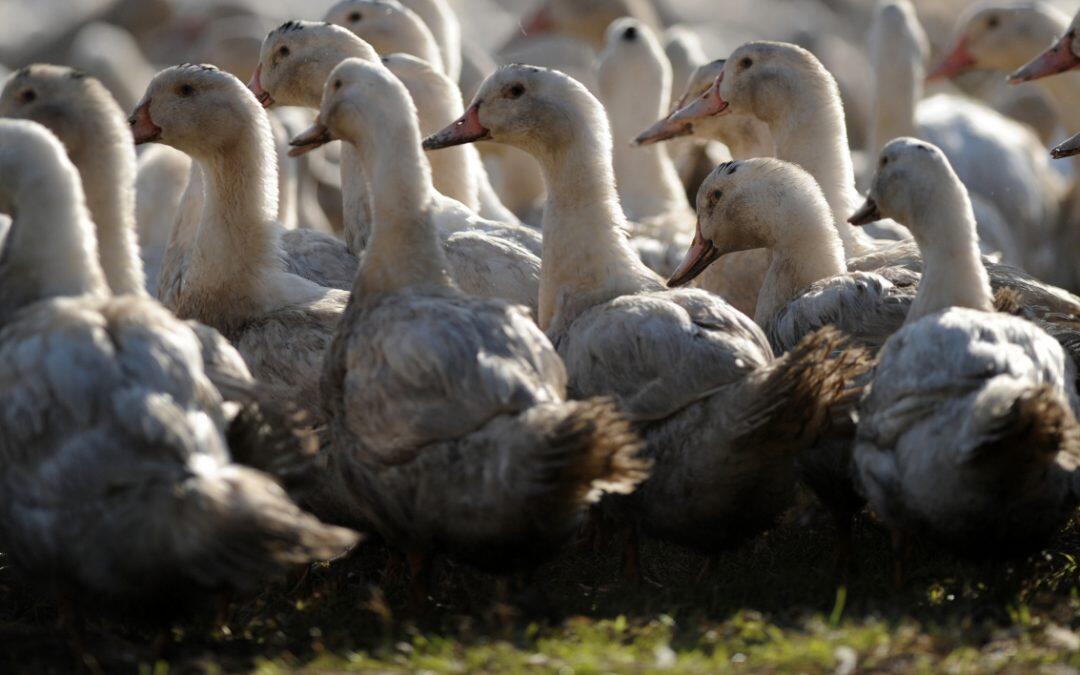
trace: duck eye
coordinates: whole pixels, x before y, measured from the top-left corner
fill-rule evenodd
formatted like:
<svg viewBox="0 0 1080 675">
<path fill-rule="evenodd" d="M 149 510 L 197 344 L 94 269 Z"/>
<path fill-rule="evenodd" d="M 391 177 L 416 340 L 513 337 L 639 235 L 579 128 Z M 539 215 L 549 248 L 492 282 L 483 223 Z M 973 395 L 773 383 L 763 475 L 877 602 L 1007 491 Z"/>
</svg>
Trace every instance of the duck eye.
<svg viewBox="0 0 1080 675">
<path fill-rule="evenodd" d="M 279 57 L 286 57 L 290 54 L 290 50 L 288 46 L 283 45 L 279 48 L 277 52 Z"/>
<path fill-rule="evenodd" d="M 183 97 L 188 97 L 195 93 L 195 89 L 192 85 L 185 83 L 180 86 L 178 90 L 178 94 Z"/>
<path fill-rule="evenodd" d="M 336 92 L 336 90 L 340 90 L 343 85 L 342 86 L 342 82 L 339 78 L 339 80 L 335 80 L 333 83 L 333 88 Z"/>
<path fill-rule="evenodd" d="M 714 190 L 710 196 L 711 201 L 718 202 L 723 196 L 723 192 L 720 190 Z"/>
<path fill-rule="evenodd" d="M 740 67 L 744 69 L 751 67 L 753 64 L 753 59 L 749 57 L 744 57 L 740 62 Z"/>
<path fill-rule="evenodd" d="M 882 157 L 880 162 L 880 166 L 883 167 L 887 166 L 889 162 L 889 158 L 887 157 Z"/>
<path fill-rule="evenodd" d="M 988 28 L 993 29 L 997 28 L 1000 24 L 1000 19 L 996 16 L 992 16 L 988 18 L 987 24 Z"/>
<path fill-rule="evenodd" d="M 513 99 L 520 98 L 525 92 L 525 87 L 519 83 L 515 83 L 509 88 L 508 93 L 509 97 Z"/>
<path fill-rule="evenodd" d="M 354 11 L 348 16 L 348 20 L 352 23 L 357 23 L 361 21 L 363 17 L 362 13 L 358 12 L 359 11 Z"/>
<path fill-rule="evenodd" d="M 24 103 L 30 103 L 36 100 L 37 96 L 36 92 L 32 89 L 27 89 L 20 94 L 20 100 Z"/>
</svg>

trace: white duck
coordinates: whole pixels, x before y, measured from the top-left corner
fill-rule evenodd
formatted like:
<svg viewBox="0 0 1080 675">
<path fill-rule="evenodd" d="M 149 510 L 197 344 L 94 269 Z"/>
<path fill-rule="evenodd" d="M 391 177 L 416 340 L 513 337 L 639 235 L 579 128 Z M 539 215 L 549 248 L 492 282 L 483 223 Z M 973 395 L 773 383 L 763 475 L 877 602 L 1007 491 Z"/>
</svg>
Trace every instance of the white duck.
<svg viewBox="0 0 1080 675">
<path fill-rule="evenodd" d="M 811 174 L 820 185 L 829 203 L 848 258 L 867 254 L 896 243 L 872 238 L 848 225 L 845 216 L 859 204 L 851 154 L 848 144 L 844 112 L 836 81 L 812 53 L 793 44 L 774 42 L 749 42 L 737 48 L 726 61 L 713 86 L 687 106 L 670 117 L 671 122 L 693 122 L 732 111 L 754 117 L 767 124 L 775 144 L 777 158 L 797 164 Z M 892 239 L 903 238 L 902 227 L 884 222 L 876 231 Z"/>
<path fill-rule="evenodd" d="M 1029 551 L 1043 544 L 1070 517 L 1077 501 L 1076 465 L 1080 460 L 1079 402 L 1073 385 L 1075 369 L 1052 338 L 1024 319 L 990 313 L 992 297 L 988 277 L 977 250 L 974 218 L 965 190 L 939 150 L 912 139 L 899 139 L 886 147 L 870 193 L 870 207 L 906 223 L 924 250 L 925 270 L 919 293 L 904 328 L 890 339 L 881 352 L 873 387 L 861 404 L 855 458 L 861 484 L 876 513 L 895 530 L 924 534 L 962 553 L 1004 555 Z"/>
<path fill-rule="evenodd" d="M 336 556 L 355 544 L 357 536 L 345 529 L 326 526 L 296 507 L 267 475 L 232 463 L 225 440 L 222 402 L 205 374 L 197 335 L 153 301 L 138 295 L 112 296 L 101 268 L 78 174 L 56 139 L 34 122 L 0 120 L 0 211 L 17 214 L 0 260 L 0 393 L 0 527 L 5 553 L 18 571 L 43 589 L 94 607 L 178 610 L 215 593 L 262 590 L 268 576 L 284 573 L 293 566 Z"/>
<path fill-rule="evenodd" d="M 460 81 L 463 61 L 461 26 L 457 15 L 448 0 L 401 0 L 401 4 L 416 13 L 430 30 L 438 45 L 445 73 L 455 83 Z"/>
<path fill-rule="evenodd" d="M 613 134 L 613 157 L 616 181 L 620 201 L 634 229 L 635 239 L 644 238 L 652 243 L 653 253 L 659 260 L 649 264 L 655 269 L 674 270 L 688 241 L 694 215 L 687 201 L 685 190 L 664 145 L 635 150 L 630 143 L 642 126 L 668 109 L 671 84 L 671 67 L 654 33 L 643 23 L 631 18 L 623 18 L 612 23 L 607 32 L 607 44 L 597 63 L 598 94 L 606 109 Z"/>
<path fill-rule="evenodd" d="M 851 155 L 846 148 L 843 113 L 833 80 L 812 55 L 797 46 L 783 43 L 756 42 L 744 45 L 735 51 L 710 89 L 688 106 L 671 117 L 673 121 L 694 121 L 734 110 L 760 117 L 768 122 L 778 151 L 778 157 L 799 165 L 815 177 L 830 204 L 838 231 L 843 241 L 849 270 L 868 271 L 895 265 L 917 270 L 922 261 L 915 242 L 883 242 L 866 236 L 847 222 L 841 208 L 856 208 Z M 1010 288 L 1020 293 L 1024 306 L 1041 307 L 1050 312 L 1080 315 L 1080 299 L 1061 289 L 1042 282 L 1023 271 L 1010 266 L 986 262 L 995 288 Z"/>
<path fill-rule="evenodd" d="M 625 17 L 613 23 L 608 32 L 608 47 L 600 56 L 598 74 L 600 97 L 606 108 L 614 136 L 613 155 L 616 181 L 621 203 L 633 226 L 635 247 L 653 270 L 674 272 L 689 244 L 695 216 L 686 198 L 686 192 L 665 146 L 652 144 L 635 148 L 631 143 L 642 127 L 669 111 L 670 69 L 659 43 L 645 23 Z M 697 286 L 719 295 L 749 316 L 753 315 L 758 292 L 767 267 L 764 252 L 740 253 L 713 266 Z M 648 242 L 652 242 L 652 252 L 658 253 L 662 266 L 650 258 Z"/>
<path fill-rule="evenodd" d="M 932 80 L 953 78 L 975 69 L 989 69 L 1017 75 L 1016 81 L 1023 80 L 1022 73 L 1015 72 L 1044 50 L 1048 44 L 1058 42 L 1069 30 L 1069 17 L 1047 2 L 1009 3 L 994 0 L 975 4 L 958 19 L 953 31 L 950 51 L 927 76 Z M 1065 73 L 1059 77 L 1041 79 L 1035 84 L 1052 102 L 1060 121 L 1069 128 L 1080 128 L 1080 73 Z"/>
<path fill-rule="evenodd" d="M 380 54 L 407 53 L 426 61 L 442 73 L 446 72 L 438 43 L 428 26 L 418 14 L 395 0 L 342 0 L 331 7 L 324 16 L 324 21 L 346 28 L 368 43 Z"/>
<path fill-rule="evenodd" d="M 483 297 L 500 297 L 535 309 L 537 300 L 539 260 L 523 246 L 501 235 L 514 235 L 530 246 L 535 245 L 535 233 L 512 224 L 495 223 L 480 218 L 456 201 L 438 195 L 438 222 L 455 281 L 466 292 Z M 345 58 L 355 57 L 374 62 L 380 59 L 368 44 L 340 26 L 290 21 L 269 34 L 264 43 L 259 66 L 249 85 L 264 105 L 277 104 L 317 108 L 321 95 L 313 83 L 324 82 L 330 71 Z M 354 147 L 346 144 L 342 151 L 342 182 L 345 205 L 346 239 L 352 251 L 362 251 L 369 234 L 369 192 L 362 159 Z"/>
<path fill-rule="evenodd" d="M 431 55 L 440 51 L 440 46 L 433 34 L 425 29 L 422 22 L 406 7 L 383 0 L 346 0 L 330 9 L 325 20 L 346 28 L 371 45 L 382 56 L 401 54 L 412 56 L 428 64 L 432 70 L 447 77 L 447 81 L 428 81 L 431 90 L 410 87 L 410 82 L 404 81 L 419 108 L 422 127 L 440 113 L 448 113 L 435 124 L 441 125 L 460 115 L 460 110 L 451 112 L 450 108 L 462 108 L 461 94 L 454 80 L 446 74 L 439 60 L 431 60 Z M 517 216 L 503 205 L 491 183 L 483 165 L 470 157 L 470 177 L 477 183 L 468 193 L 462 190 L 440 191 L 447 196 L 459 201 L 483 217 L 517 225 L 522 224 Z M 448 180 L 433 164 L 437 185 Z M 470 155 L 478 153 L 473 147 L 468 151 Z"/>
<path fill-rule="evenodd" d="M 821 189 L 807 172 L 793 164 L 767 157 L 721 164 L 701 186 L 697 199 L 698 234 L 686 260 L 669 282 L 670 287 L 685 285 L 715 260 L 733 252 L 757 248 L 769 249 L 771 261 L 756 304 L 755 322 L 765 331 L 776 354 L 786 353 L 808 335 L 825 326 L 835 326 L 861 343 L 876 350 L 901 326 L 914 295 L 918 274 L 899 268 L 888 268 L 875 272 L 848 272 L 842 244 Z"/>
<path fill-rule="evenodd" d="M 271 384 L 292 387 L 303 401 L 315 401 L 321 360 L 349 296 L 347 292 L 323 287 L 287 271 L 282 259 L 276 216 L 277 169 L 268 118 L 256 100 L 235 77 L 209 66 L 187 64 L 163 70 L 152 81 L 132 118 L 132 130 L 137 142 L 162 142 L 191 155 L 203 179 L 189 183 L 189 190 L 201 183 L 202 204 L 197 224 L 177 227 L 191 240 L 175 282 L 175 312 L 182 318 L 192 318 L 218 330 L 235 345 L 258 380 Z"/>
<path fill-rule="evenodd" d="M 405 87 L 382 64 L 348 58 L 330 73 L 317 124 L 293 142 L 299 147 L 312 148 L 335 137 L 359 147 L 372 183 L 373 231 L 348 308 L 327 359 L 323 385 L 324 405 L 332 411 L 330 465 L 341 471 L 333 484 L 348 491 L 337 501 L 346 507 L 345 521 L 371 526 L 399 550 L 414 556 L 445 550 L 491 570 L 536 565 L 579 527 L 588 506 L 603 491 L 629 493 L 647 474 L 647 463 L 635 457 L 640 445 L 609 401 L 565 402 L 566 373 L 554 349 L 520 306 L 467 296 L 452 284 L 430 205 L 434 193 L 413 105 Z"/>
<path fill-rule="evenodd" d="M 766 338 L 750 320 L 716 296 L 697 290 L 669 290 L 637 257 L 622 232 L 626 222 L 616 192 L 611 161 L 611 138 L 602 104 L 582 85 L 559 72 L 524 66 L 508 66 L 490 76 L 461 120 L 424 142 L 429 149 L 490 138 L 529 151 L 541 163 L 549 187 L 544 216 L 544 249 L 539 320 L 568 366 L 570 392 L 577 397 L 611 395 L 641 428 L 654 465 L 652 476 L 633 496 L 634 522 L 663 537 L 708 550 L 723 548 L 771 523 L 791 499 L 793 484 L 791 457 L 815 432 L 833 395 L 851 373 L 846 363 L 826 363 L 835 340 L 829 334 L 820 334 L 783 359 L 774 361 Z M 769 440 L 751 454 L 736 450 L 759 440 L 767 427 Z M 810 424 L 797 430 L 787 424 L 789 411 Z"/>
<path fill-rule="evenodd" d="M 46 65 L 32 65 L 17 71 L 5 84 L 0 96 L 0 116 L 34 120 L 48 127 L 63 143 L 73 164 L 78 168 L 90 213 L 96 226 L 101 266 L 111 290 L 117 294 L 143 294 L 146 285 L 135 227 L 135 193 L 136 159 L 124 113 L 115 100 L 98 80 L 70 68 Z"/>
<path fill-rule="evenodd" d="M 1043 279 L 1054 277 L 1056 224 L 1063 185 L 1057 173 L 1051 168 L 1041 141 L 1029 128 L 967 98 L 941 94 L 922 101 L 928 40 L 909 0 L 891 0 L 880 5 L 870 32 L 869 47 L 875 74 L 871 147 L 876 154 L 891 139 L 908 136 L 920 137 L 941 149 L 974 197 L 978 198 L 976 214 L 979 225 L 980 242 L 1001 253 L 1005 262 L 1021 265 Z M 989 207 L 999 212 L 1000 217 L 980 217 Z M 1009 228 L 1003 231 L 989 226 L 1003 222 Z"/>
<path fill-rule="evenodd" d="M 164 145 L 155 145 L 146 149 L 138 158 L 135 191 L 136 197 L 135 212 L 137 232 L 143 262 L 147 290 L 154 297 L 158 296 L 158 283 L 166 249 L 176 223 L 187 186 L 192 162 L 186 154 Z"/>
<path fill-rule="evenodd" d="M 508 225 L 499 233 L 524 246 L 536 255 L 540 255 L 540 234 L 530 228 L 523 229 L 520 220 L 502 203 L 492 185 L 479 152 L 473 146 L 464 146 L 454 152 L 428 153 L 436 188 L 442 194 L 460 203 L 483 218 Z M 435 133 L 447 120 L 459 117 L 464 110 L 460 91 L 450 79 L 419 58 L 405 54 L 393 54 L 383 57 L 383 63 L 404 83 L 417 107 L 422 134 Z"/>
</svg>

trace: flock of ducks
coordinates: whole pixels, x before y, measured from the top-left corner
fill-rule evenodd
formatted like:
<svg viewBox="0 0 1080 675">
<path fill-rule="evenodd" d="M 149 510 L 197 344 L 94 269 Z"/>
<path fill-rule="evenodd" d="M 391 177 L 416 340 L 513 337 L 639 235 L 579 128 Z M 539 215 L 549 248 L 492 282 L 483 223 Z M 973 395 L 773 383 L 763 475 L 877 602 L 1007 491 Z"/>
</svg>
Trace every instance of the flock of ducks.
<svg viewBox="0 0 1080 675">
<path fill-rule="evenodd" d="M 1010 556 L 1043 546 L 1070 518 L 1080 497 L 1079 298 L 1063 288 L 1079 285 L 1069 173 L 1053 165 L 1036 131 L 968 97 L 922 95 L 929 42 L 908 0 L 880 3 L 869 38 L 875 81 L 872 160 L 852 156 L 838 82 L 812 53 L 791 43 L 754 41 L 710 63 L 692 33 L 676 28 L 663 43 L 659 15 L 646 0 L 547 1 L 510 48 L 562 66 L 504 65 L 483 77 L 445 0 L 343 0 L 319 22 L 289 21 L 265 36 L 249 84 L 212 65 L 183 64 L 157 72 L 127 114 L 100 80 L 69 67 L 35 64 L 11 74 L 0 95 L 0 212 L 11 216 L 0 254 L 0 549 L 27 583 L 65 597 L 174 608 L 228 591 L 250 592 L 294 568 L 343 556 L 371 534 L 408 559 L 416 582 L 433 555 L 448 555 L 497 574 L 530 569 L 564 549 L 594 514 L 626 537 L 626 571 L 637 576 L 636 541 L 643 534 L 713 554 L 775 525 L 804 483 L 836 517 L 842 541 L 852 517 L 866 506 L 893 532 L 933 539 L 963 555 Z M 1013 71 L 1013 82 L 1039 81 L 1070 124 L 1080 88 L 1048 77 L 1080 66 L 1080 14 L 1070 27 L 1049 8 L 988 5 L 962 17 L 950 52 L 929 78 L 953 78 L 974 67 Z M 542 180 L 542 209 L 520 208 L 535 183 Z M 1054 148 L 1055 158 L 1080 154 L 1079 136 Z"/>
</svg>

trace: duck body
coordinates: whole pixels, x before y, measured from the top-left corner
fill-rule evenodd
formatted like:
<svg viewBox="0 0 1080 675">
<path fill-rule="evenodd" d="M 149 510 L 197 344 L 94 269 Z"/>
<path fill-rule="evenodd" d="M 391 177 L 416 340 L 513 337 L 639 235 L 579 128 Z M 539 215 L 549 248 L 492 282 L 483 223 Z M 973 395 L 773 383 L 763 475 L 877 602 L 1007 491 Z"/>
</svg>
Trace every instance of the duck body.
<svg viewBox="0 0 1080 675">
<path fill-rule="evenodd" d="M 872 506 L 887 523 L 925 535 L 968 552 L 1012 553 L 1036 547 L 1061 526 L 1075 500 L 1072 473 L 1080 456 L 1075 417 L 1080 409 L 1074 387 L 1075 371 L 1056 342 L 1033 324 L 1018 318 L 957 308 L 921 319 L 898 332 L 882 349 L 872 390 L 860 408 L 855 457 L 859 479 Z"/>
</svg>

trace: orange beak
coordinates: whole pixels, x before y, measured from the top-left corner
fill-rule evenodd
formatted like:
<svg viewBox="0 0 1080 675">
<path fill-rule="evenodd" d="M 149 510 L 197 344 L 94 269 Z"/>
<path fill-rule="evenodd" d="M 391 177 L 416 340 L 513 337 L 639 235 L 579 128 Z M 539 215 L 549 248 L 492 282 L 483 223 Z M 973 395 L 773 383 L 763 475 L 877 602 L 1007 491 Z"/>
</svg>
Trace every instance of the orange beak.
<svg viewBox="0 0 1080 675">
<path fill-rule="evenodd" d="M 726 114 L 730 111 L 730 104 L 721 97 L 720 89 L 724 76 L 722 71 L 709 89 L 691 103 L 669 116 L 668 121 L 673 122 L 692 122 L 715 116 Z"/>
<path fill-rule="evenodd" d="M 139 145 L 158 141 L 162 133 L 162 129 L 154 123 L 150 115 L 150 111 L 151 99 L 147 99 L 139 105 L 130 117 L 128 121 L 131 128 L 134 144 Z"/>
<path fill-rule="evenodd" d="M 1009 79 L 1010 83 L 1015 84 L 1036 80 L 1048 76 L 1068 71 L 1080 66 L 1080 59 L 1072 51 L 1072 43 L 1075 32 L 1071 31 L 1053 46 L 1011 75 Z"/>
<path fill-rule="evenodd" d="M 479 112 L 481 103 L 477 102 L 472 105 L 461 118 L 442 130 L 431 136 L 423 141 L 423 149 L 428 150 L 441 149 L 491 139 L 491 132 L 480 123 Z"/>
<path fill-rule="evenodd" d="M 961 38 L 952 51 L 940 64 L 927 75 L 927 81 L 950 79 L 976 68 L 977 61 L 968 49 L 966 38 Z"/>
<path fill-rule="evenodd" d="M 691 246 L 684 259 L 668 281 L 667 285 L 672 288 L 683 286 L 689 283 L 698 276 L 713 262 L 720 257 L 720 253 L 712 242 L 704 237 L 701 231 L 700 220 L 697 225 L 694 239 Z"/>
</svg>

